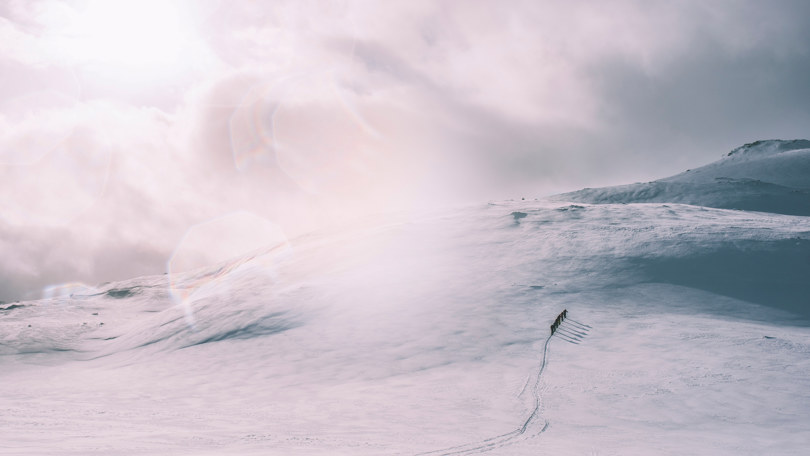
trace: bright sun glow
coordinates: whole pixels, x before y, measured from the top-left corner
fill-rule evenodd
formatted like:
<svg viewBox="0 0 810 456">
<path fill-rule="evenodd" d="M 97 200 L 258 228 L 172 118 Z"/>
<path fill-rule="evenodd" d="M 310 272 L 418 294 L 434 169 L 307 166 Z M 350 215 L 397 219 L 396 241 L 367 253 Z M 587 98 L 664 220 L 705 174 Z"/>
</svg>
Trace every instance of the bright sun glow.
<svg viewBox="0 0 810 456">
<path fill-rule="evenodd" d="M 177 64 L 194 38 L 188 21 L 176 2 L 155 0 L 123 1 L 92 0 L 86 3 L 69 24 L 65 32 L 64 50 L 67 56 L 81 63 L 99 65 L 109 69 L 154 73 Z"/>
</svg>

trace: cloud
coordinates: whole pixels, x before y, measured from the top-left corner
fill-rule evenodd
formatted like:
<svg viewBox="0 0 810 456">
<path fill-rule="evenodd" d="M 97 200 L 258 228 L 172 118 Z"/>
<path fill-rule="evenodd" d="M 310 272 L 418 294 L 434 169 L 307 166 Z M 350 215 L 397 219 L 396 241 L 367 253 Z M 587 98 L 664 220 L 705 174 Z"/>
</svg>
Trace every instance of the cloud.
<svg viewBox="0 0 810 456">
<path fill-rule="evenodd" d="M 660 170 L 654 177 L 664 177 L 675 166 L 689 168 L 715 160 L 722 153 L 740 144 L 763 138 L 793 138 L 805 136 L 809 112 L 806 107 L 810 93 L 801 76 L 810 64 L 810 53 L 802 46 L 795 45 L 808 40 L 807 5 L 782 1 L 775 7 L 766 7 L 751 3 L 692 5 L 681 10 L 675 28 L 682 31 L 682 41 L 651 63 L 638 59 L 598 58 L 586 64 L 602 106 L 600 116 L 602 123 L 611 131 L 602 136 L 607 150 L 644 164 L 646 168 L 654 170 L 652 156 L 658 161 Z"/>
<path fill-rule="evenodd" d="M 11 300 L 52 283 L 80 280 L 91 283 L 165 271 L 165 264 L 190 227 L 242 210 L 278 225 L 290 236 L 364 213 L 453 202 L 536 196 L 583 187 L 657 178 L 705 163 L 743 142 L 772 137 L 807 137 L 809 90 L 804 77 L 809 70 L 810 8 L 806 2 L 593 2 L 469 1 L 391 2 L 179 2 L 185 12 L 186 54 L 156 71 L 123 73 L 119 54 L 105 66 L 100 56 L 60 52 L 65 27 L 85 14 L 85 3 L 7 2 L 0 6 L 0 69 L 6 77 L 0 88 L 0 228 L 1 234 L 0 299 Z"/>
</svg>

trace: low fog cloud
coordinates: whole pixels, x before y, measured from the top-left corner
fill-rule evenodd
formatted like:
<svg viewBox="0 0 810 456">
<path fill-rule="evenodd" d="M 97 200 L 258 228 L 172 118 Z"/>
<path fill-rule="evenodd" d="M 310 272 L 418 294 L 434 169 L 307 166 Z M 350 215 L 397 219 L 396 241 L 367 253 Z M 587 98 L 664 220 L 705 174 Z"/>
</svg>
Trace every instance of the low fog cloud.
<svg viewBox="0 0 810 456">
<path fill-rule="evenodd" d="M 127 35 L 109 38 L 123 49 L 95 48 L 78 38 L 114 32 L 116 18 L 93 14 L 93 2 L 38 1 L 29 3 L 9 2 L 0 6 L 0 273 L 0 301 L 34 297 L 47 285 L 68 281 L 98 282 L 166 271 L 166 263 L 194 226 L 246 212 L 274 224 L 289 237 L 364 214 L 450 203 L 539 196 L 584 187 L 654 179 L 710 162 L 735 146 L 758 139 L 807 137 L 810 97 L 806 76 L 810 67 L 810 6 L 805 2 L 671 2 L 403 1 L 175 2 L 170 8 L 146 2 L 131 17 L 144 31 L 170 20 L 183 33 L 165 32 L 166 49 L 154 60 Z M 143 42 L 158 47 L 160 35 Z"/>
</svg>

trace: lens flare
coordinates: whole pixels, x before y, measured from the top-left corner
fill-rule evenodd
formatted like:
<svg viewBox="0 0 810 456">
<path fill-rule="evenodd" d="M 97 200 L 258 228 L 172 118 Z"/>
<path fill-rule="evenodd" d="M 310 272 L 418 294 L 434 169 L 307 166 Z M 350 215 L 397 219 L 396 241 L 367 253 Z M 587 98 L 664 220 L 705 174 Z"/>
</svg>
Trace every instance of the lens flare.
<svg viewBox="0 0 810 456">
<path fill-rule="evenodd" d="M 287 81 L 281 80 L 255 86 L 248 91 L 229 119 L 230 144 L 235 168 L 240 171 L 245 171 L 252 163 L 263 164 L 273 164 L 275 160 L 272 120 Z"/>
<path fill-rule="evenodd" d="M 226 292 L 229 286 L 229 279 L 244 274 L 261 274 L 273 277 L 275 267 L 282 258 L 291 252 L 290 244 L 281 228 L 276 224 L 253 213 L 243 211 L 225 215 L 190 227 L 184 235 L 167 263 L 167 271 L 171 296 L 175 302 L 183 308 L 188 326 L 194 328 L 193 302 L 208 295 Z"/>
<path fill-rule="evenodd" d="M 41 295 L 42 299 L 48 300 L 51 299 L 63 302 L 67 299 L 85 297 L 99 293 L 97 288 L 78 282 L 71 282 L 60 284 L 50 285 L 44 288 Z"/>
<path fill-rule="evenodd" d="M 387 147 L 384 136 L 367 121 L 354 102 L 357 95 L 338 84 L 332 71 L 322 71 L 285 77 L 251 88 L 229 118 L 230 145 L 236 169 L 243 171 L 253 164 L 276 165 L 301 188 L 313 194 L 352 194 L 362 187 L 367 188 L 379 176 L 377 172 L 385 154 L 381 152 Z"/>
<path fill-rule="evenodd" d="M 386 146 L 381 135 L 366 122 L 349 100 L 352 95 L 346 89 L 337 84 L 332 73 L 322 73 L 300 78 L 286 90 L 282 101 L 272 116 L 272 128 L 277 162 L 280 168 L 302 188 L 312 194 L 339 195 L 351 195 L 372 187 L 378 175 L 384 156 L 381 152 Z"/>
</svg>

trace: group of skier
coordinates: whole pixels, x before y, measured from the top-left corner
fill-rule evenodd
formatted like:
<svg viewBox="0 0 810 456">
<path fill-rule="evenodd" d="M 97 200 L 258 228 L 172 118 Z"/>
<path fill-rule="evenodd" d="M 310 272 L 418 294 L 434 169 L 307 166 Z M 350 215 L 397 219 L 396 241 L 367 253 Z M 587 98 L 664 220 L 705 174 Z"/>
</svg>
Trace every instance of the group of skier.
<svg viewBox="0 0 810 456">
<path fill-rule="evenodd" d="M 567 309 L 564 309 L 556 318 L 553 324 L 552 324 L 550 328 L 551 329 L 551 333 L 553 336 L 557 329 L 562 323 L 567 316 Z"/>
</svg>

